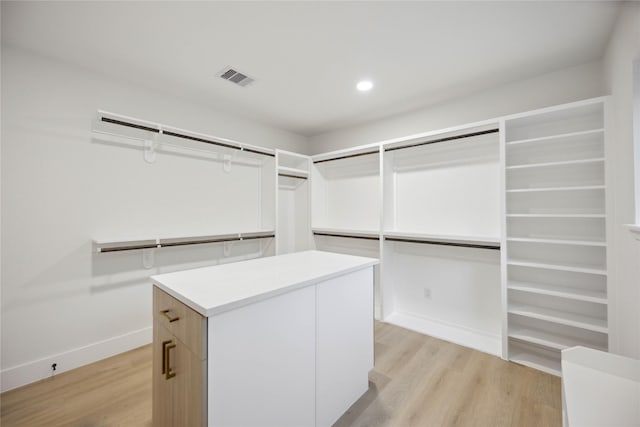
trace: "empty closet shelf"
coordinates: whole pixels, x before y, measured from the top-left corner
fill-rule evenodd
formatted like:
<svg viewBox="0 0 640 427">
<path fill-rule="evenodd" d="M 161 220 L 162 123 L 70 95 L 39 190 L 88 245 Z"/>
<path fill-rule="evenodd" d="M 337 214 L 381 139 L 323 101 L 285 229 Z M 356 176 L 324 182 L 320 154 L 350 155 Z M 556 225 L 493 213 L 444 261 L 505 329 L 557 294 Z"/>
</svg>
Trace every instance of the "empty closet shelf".
<svg viewBox="0 0 640 427">
<path fill-rule="evenodd" d="M 567 245 L 590 246 L 595 246 L 606 247 L 607 243 L 603 241 L 583 240 L 557 239 L 553 238 L 541 238 L 519 237 L 510 237 L 506 239 L 511 242 L 538 243 L 543 243 L 558 244 Z"/>
<path fill-rule="evenodd" d="M 602 185 L 589 185 L 587 186 L 573 186 L 551 187 L 535 187 L 529 188 L 509 189 L 505 191 L 508 193 L 517 193 L 540 192 L 548 192 L 571 191 L 579 191 L 600 190 L 604 190 L 606 186 Z"/>
<path fill-rule="evenodd" d="M 278 175 L 281 176 L 296 178 L 307 179 L 309 174 L 307 170 L 289 167 L 279 166 L 278 169 Z"/>
<path fill-rule="evenodd" d="M 593 274 L 602 275 L 607 275 L 606 269 L 577 266 L 562 264 L 553 264 L 527 261 L 515 259 L 511 259 L 507 261 L 507 265 L 512 265 L 525 267 L 546 269 L 564 271 Z"/>
<path fill-rule="evenodd" d="M 586 218 L 591 219 L 602 219 L 606 218 L 606 214 L 582 213 L 519 213 L 506 214 L 506 218 L 545 218 L 578 219 Z"/>
<path fill-rule="evenodd" d="M 594 163 L 604 163 L 605 159 L 601 157 L 599 158 L 595 158 L 572 160 L 567 160 L 550 162 L 536 163 L 521 164 L 506 166 L 507 171 L 508 170 L 533 169 L 538 168 L 543 168 L 563 166 L 567 166 L 587 164 Z"/>
<path fill-rule="evenodd" d="M 99 253 L 132 250 L 158 248 L 179 246 L 216 243 L 236 241 L 250 240 L 275 237 L 274 231 L 264 231 L 202 236 L 177 237 L 167 238 L 161 238 L 138 240 L 116 241 L 104 241 L 94 240 L 94 245 L 95 251 Z"/>
<path fill-rule="evenodd" d="M 519 328 L 515 328 L 508 333 L 510 338 L 546 347 L 557 350 L 561 350 L 580 345 L 587 345 L 593 348 L 605 351 L 608 350 L 604 347 L 596 344 L 590 344 L 581 339 L 563 336 L 549 333 L 533 329 Z"/>
<path fill-rule="evenodd" d="M 510 281 L 508 284 L 508 289 L 525 292 L 559 297 L 576 300 L 595 303 L 606 304 L 607 302 L 607 297 L 605 293 L 596 291 L 579 289 L 563 286 L 544 284 Z"/>
<path fill-rule="evenodd" d="M 561 367 L 560 358 L 557 359 L 527 352 L 521 351 L 523 352 L 518 352 L 509 357 L 510 360 L 516 363 L 546 372 L 553 375 L 560 376 L 561 374 Z"/>
<path fill-rule="evenodd" d="M 517 140 L 509 141 L 505 144 L 509 145 L 532 144 L 553 141 L 553 140 L 562 139 L 577 138 L 586 137 L 592 135 L 596 135 L 605 133 L 603 128 L 597 128 L 599 129 L 594 129 L 582 131 L 565 133 L 554 135 L 532 138 Z"/>
<path fill-rule="evenodd" d="M 478 236 L 437 235 L 420 233 L 404 232 L 389 231 L 384 233 L 385 240 L 392 241 L 414 243 L 419 243 L 443 245 L 490 249 L 500 249 L 500 238 L 496 237 Z"/>
<path fill-rule="evenodd" d="M 519 305 L 511 305 L 508 310 L 508 313 L 537 319 L 580 328 L 596 332 L 607 333 L 608 329 L 606 320 L 568 312 L 564 312 L 535 306 Z"/>
</svg>

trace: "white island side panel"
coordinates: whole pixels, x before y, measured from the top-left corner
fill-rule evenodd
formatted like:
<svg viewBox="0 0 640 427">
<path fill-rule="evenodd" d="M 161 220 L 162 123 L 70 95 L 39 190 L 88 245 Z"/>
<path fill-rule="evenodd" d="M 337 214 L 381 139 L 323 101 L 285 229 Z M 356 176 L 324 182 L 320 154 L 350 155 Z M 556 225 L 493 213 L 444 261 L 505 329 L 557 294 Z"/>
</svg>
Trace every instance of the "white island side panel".
<svg viewBox="0 0 640 427">
<path fill-rule="evenodd" d="M 235 263 L 220 265 L 152 276 L 152 279 L 157 286 L 198 312 L 207 317 L 260 301 L 355 271 L 378 264 L 377 259 L 317 251 L 306 251 L 291 254 L 261 258 Z"/>
<path fill-rule="evenodd" d="M 268 426 L 291 427 L 315 425 L 315 398 L 316 328 L 315 287 L 311 286 L 208 318 L 208 425 L 216 427 L 247 426 Z"/>
</svg>

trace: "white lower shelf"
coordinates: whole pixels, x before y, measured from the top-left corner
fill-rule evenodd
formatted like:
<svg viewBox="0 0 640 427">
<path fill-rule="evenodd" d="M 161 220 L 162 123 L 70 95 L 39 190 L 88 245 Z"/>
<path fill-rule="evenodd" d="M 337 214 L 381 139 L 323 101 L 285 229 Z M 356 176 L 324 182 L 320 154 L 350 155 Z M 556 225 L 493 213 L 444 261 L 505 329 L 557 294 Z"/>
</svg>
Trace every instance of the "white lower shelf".
<svg viewBox="0 0 640 427">
<path fill-rule="evenodd" d="M 524 352 L 517 352 L 510 356 L 509 359 L 514 362 L 519 364 L 543 371 L 544 372 L 554 375 L 559 376 L 561 375 L 561 363 L 559 354 L 557 359 L 548 357 L 541 356 L 541 355 Z"/>
<path fill-rule="evenodd" d="M 607 297 L 605 293 L 588 290 L 584 290 L 567 287 L 544 284 L 510 281 L 507 287 L 510 289 L 519 291 L 539 294 L 559 297 L 576 300 L 602 304 L 607 304 Z"/>
<path fill-rule="evenodd" d="M 531 238 L 525 237 L 510 237 L 506 240 L 510 242 L 535 243 L 543 243 L 564 245 L 585 246 L 589 246 L 606 247 L 606 242 L 602 241 L 580 240 L 559 239 L 551 238 Z"/>
<path fill-rule="evenodd" d="M 546 321 L 603 333 L 608 333 L 607 320 L 571 313 L 538 307 L 522 305 L 511 305 L 508 310 L 508 313 L 537 319 Z"/>
<path fill-rule="evenodd" d="M 554 264 L 543 263 L 526 261 L 515 259 L 509 259 L 506 264 L 510 265 L 555 270 L 583 273 L 594 274 L 606 276 L 607 274 L 606 269 L 584 267 L 568 265 Z"/>
<path fill-rule="evenodd" d="M 506 192 L 509 193 L 519 193 L 542 192 L 553 192 L 576 191 L 603 190 L 605 189 L 605 185 L 587 185 L 585 186 L 574 186 L 552 187 L 539 187 L 523 188 L 507 189 Z"/>
<path fill-rule="evenodd" d="M 578 213 L 557 214 L 553 213 L 527 213 L 517 214 L 507 214 L 506 217 L 511 218 L 567 218 L 571 219 L 596 218 L 604 218 L 607 216 L 605 214 L 585 213 L 582 214 Z"/>
<path fill-rule="evenodd" d="M 511 338 L 561 351 L 565 349 L 580 345 L 582 346 L 586 346 L 605 351 L 608 351 L 605 347 L 586 342 L 580 339 L 553 334 L 533 329 L 519 328 L 511 329 L 508 335 Z"/>
</svg>

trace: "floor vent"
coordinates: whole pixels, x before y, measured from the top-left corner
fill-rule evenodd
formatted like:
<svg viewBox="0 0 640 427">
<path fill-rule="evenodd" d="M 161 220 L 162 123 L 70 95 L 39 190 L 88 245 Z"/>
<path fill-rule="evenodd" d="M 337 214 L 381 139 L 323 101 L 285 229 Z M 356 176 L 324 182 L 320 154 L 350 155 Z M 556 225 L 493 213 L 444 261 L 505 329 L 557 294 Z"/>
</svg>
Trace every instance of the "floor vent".
<svg viewBox="0 0 640 427">
<path fill-rule="evenodd" d="M 226 80 L 236 84 L 240 86 L 244 87 L 254 82 L 254 79 L 230 67 L 226 67 L 218 73 L 218 76 Z"/>
</svg>

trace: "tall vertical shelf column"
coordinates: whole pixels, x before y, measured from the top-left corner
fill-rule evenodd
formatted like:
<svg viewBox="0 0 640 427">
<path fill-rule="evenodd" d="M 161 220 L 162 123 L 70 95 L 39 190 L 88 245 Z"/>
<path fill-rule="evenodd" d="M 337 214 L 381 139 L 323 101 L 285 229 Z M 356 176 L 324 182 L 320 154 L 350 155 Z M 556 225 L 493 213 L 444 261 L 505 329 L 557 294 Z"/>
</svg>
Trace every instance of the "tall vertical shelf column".
<svg viewBox="0 0 640 427">
<path fill-rule="evenodd" d="M 276 250 L 277 254 L 283 254 L 308 250 L 311 246 L 310 215 L 310 157 L 296 153 L 280 150 L 276 150 L 277 197 Z"/>
<path fill-rule="evenodd" d="M 607 294 L 607 236 L 606 229 L 604 100 L 596 99 L 512 116 L 505 118 L 506 244 L 506 263 L 508 318 L 508 354 L 510 360 L 558 375 L 560 371 L 560 351 L 571 346 L 580 345 L 604 350 L 608 349 Z"/>
</svg>

